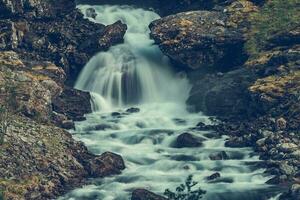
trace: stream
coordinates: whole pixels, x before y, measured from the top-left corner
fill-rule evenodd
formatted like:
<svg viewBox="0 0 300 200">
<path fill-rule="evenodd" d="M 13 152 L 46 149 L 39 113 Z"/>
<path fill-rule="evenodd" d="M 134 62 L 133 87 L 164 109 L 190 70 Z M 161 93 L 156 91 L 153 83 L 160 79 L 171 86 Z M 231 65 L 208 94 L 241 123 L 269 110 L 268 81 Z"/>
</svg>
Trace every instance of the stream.
<svg viewBox="0 0 300 200">
<path fill-rule="evenodd" d="M 216 123 L 210 118 L 200 113 L 188 113 L 185 102 L 188 97 L 191 86 L 183 73 L 175 73 L 169 61 L 149 37 L 150 32 L 148 26 L 152 21 L 160 17 L 154 12 L 127 6 L 106 6 L 93 6 L 97 13 L 96 19 L 90 20 L 107 25 L 120 20 L 128 25 L 128 30 L 124 42 L 94 56 L 87 64 L 81 73 L 76 84 L 76 88 L 91 92 L 93 112 L 87 116 L 85 121 L 76 123 L 76 130 L 72 132 L 75 138 L 83 142 L 92 153 L 99 154 L 108 151 L 120 154 L 125 161 L 126 169 L 119 175 L 102 179 L 91 180 L 91 184 L 74 190 L 59 200 L 129 200 L 133 190 L 137 188 L 144 188 L 161 195 L 168 188 L 173 190 L 182 183 L 189 175 L 193 175 L 195 181 L 199 182 L 198 186 L 207 191 L 203 199 L 212 200 L 265 200 L 272 196 L 276 196 L 274 188 L 264 183 L 272 177 L 265 175 L 264 170 L 258 167 L 259 159 L 250 148 L 228 148 L 224 146 L 226 136 L 218 137 L 213 131 L 200 131 L 194 128 L 199 122 L 207 124 Z M 181 134 L 187 132 L 202 138 L 203 142 L 202 147 L 194 148 L 176 148 L 176 138 Z M 227 160 L 210 160 L 211 155 L 225 151 L 228 156 Z M 207 177 L 217 172 L 222 176 L 212 181 L 208 181 Z M 92 6 L 84 5 L 78 5 L 83 13 Z"/>
</svg>

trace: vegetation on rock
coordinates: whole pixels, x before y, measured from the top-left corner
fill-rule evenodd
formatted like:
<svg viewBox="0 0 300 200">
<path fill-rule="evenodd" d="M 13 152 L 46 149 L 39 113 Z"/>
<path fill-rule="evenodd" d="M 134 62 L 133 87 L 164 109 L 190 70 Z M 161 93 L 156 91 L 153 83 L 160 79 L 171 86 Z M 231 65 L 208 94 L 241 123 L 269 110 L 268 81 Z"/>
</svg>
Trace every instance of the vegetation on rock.
<svg viewBox="0 0 300 200">
<path fill-rule="evenodd" d="M 193 176 L 191 175 L 186 179 L 185 184 L 182 184 L 176 188 L 176 191 L 174 192 L 170 190 L 169 189 L 165 190 L 164 195 L 170 200 L 198 200 L 202 198 L 202 195 L 206 193 L 206 191 L 205 191 L 200 188 L 193 190 L 193 188 L 199 183 L 194 181 L 193 180 Z"/>
<path fill-rule="evenodd" d="M 246 44 L 246 50 L 250 55 L 255 56 L 267 47 L 268 40 L 270 40 L 273 35 L 282 32 L 286 32 L 293 29 L 299 25 L 300 18 L 300 14 L 299 9 L 300 4 L 299 0 L 273 0 L 271 1 L 267 1 L 260 11 L 252 14 L 250 19 L 252 26 L 250 33 L 250 38 Z"/>
</svg>

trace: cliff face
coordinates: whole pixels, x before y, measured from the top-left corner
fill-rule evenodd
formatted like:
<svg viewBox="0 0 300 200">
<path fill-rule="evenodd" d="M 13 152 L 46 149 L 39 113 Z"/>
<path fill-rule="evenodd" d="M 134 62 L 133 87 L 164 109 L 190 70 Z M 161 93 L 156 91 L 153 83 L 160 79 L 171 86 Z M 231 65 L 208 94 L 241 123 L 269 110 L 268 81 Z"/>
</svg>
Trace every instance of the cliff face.
<svg viewBox="0 0 300 200">
<path fill-rule="evenodd" d="M 75 9 L 75 5 L 74 1 L 58 0 L 60 1 L 24 1 L 22 0 L 8 1 L 1 0 L 0 5 L 2 10 L 0 18 L 0 28 L 2 31 L 2 36 L 0 42 L 0 50 L 13 50 L 18 52 L 23 59 L 40 60 L 49 60 L 63 68 L 67 76 L 68 81 L 72 83 L 82 68 L 93 55 L 100 51 L 106 50 L 111 46 L 122 41 L 126 30 L 126 26 L 120 22 L 107 26 L 93 23 L 86 19 L 83 19 L 83 15 L 79 11 Z"/>
<path fill-rule="evenodd" d="M 81 69 L 96 52 L 107 49 L 112 45 L 122 41 L 127 27 L 120 22 L 107 26 L 90 22 L 75 8 L 75 2 L 71 0 L 46 1 L 34 0 L 0 0 L 0 150 L 0 198 L 21 200 L 22 199 L 52 199 L 72 188 L 83 184 L 88 177 L 101 177 L 121 173 L 125 166 L 121 157 L 111 153 L 105 153 L 99 157 L 89 153 L 83 144 L 74 140 L 69 133 L 61 128 L 70 129 L 74 127 L 73 120 L 84 120 L 84 114 L 91 112 L 90 97 L 89 93 L 79 91 L 65 85 L 66 81 L 72 83 Z"/>
</svg>

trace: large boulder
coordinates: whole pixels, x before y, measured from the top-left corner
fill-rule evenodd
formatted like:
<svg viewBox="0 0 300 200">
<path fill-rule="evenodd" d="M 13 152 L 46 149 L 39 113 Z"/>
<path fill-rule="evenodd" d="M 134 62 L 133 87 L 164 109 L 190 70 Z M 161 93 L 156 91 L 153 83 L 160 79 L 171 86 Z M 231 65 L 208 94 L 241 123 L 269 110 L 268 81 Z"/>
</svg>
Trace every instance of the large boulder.
<svg viewBox="0 0 300 200">
<path fill-rule="evenodd" d="M 15 52 L 0 52 L 0 56 L 1 70 L 0 74 L 1 98 L 0 102 L 7 107 L 15 110 L 20 111 L 25 115 L 29 117 L 38 119 L 42 121 L 49 121 L 52 111 L 51 103 L 62 91 L 62 86 L 60 83 L 43 74 L 39 73 L 40 69 L 35 70 L 29 69 L 27 67 L 19 58 Z M 46 69 L 43 71 L 47 71 L 47 66 L 49 74 L 51 70 L 55 71 L 55 69 L 60 70 L 56 66 L 51 63 L 47 63 Z"/>
<path fill-rule="evenodd" d="M 156 20 L 150 24 L 151 36 L 159 46 L 163 52 L 175 61 L 192 69 L 207 68 L 214 68 L 220 71 L 229 71 L 232 67 L 241 65 L 247 58 L 243 50 L 243 46 L 246 38 L 244 34 L 247 30 L 247 16 L 251 13 L 256 11 L 256 7 L 251 2 L 245 1 L 237 1 L 220 11 L 192 11 L 169 16 Z"/>
<path fill-rule="evenodd" d="M 90 169 L 89 171 L 92 177 L 102 177 L 114 175 L 122 173 L 120 172 L 125 169 L 125 165 L 123 160 L 121 156 L 110 152 L 106 152 L 102 154 L 102 155 L 91 160 L 90 165 Z"/>
<path fill-rule="evenodd" d="M 237 60 L 245 57 L 241 55 L 244 40 L 242 34 L 236 31 L 227 29 L 225 25 L 226 16 L 224 13 L 212 11 L 192 11 L 194 12 L 181 13 L 163 18 L 152 22 L 150 26 L 151 31 L 151 35 L 164 53 L 179 63 L 184 64 L 193 69 L 196 69 L 206 67 L 217 67 L 221 69 L 225 67 L 230 67 L 235 64 L 236 65 L 241 63 L 241 61 Z"/>
<path fill-rule="evenodd" d="M 87 92 L 82 91 L 78 90 L 68 87 L 64 87 L 64 88 L 61 94 L 54 99 L 52 103 L 53 107 L 53 110 L 58 113 L 62 114 L 68 117 L 68 119 L 74 120 L 76 121 L 80 121 L 84 119 L 84 115 L 92 112 L 91 107 L 90 98 L 91 100 L 90 94 Z"/>
</svg>

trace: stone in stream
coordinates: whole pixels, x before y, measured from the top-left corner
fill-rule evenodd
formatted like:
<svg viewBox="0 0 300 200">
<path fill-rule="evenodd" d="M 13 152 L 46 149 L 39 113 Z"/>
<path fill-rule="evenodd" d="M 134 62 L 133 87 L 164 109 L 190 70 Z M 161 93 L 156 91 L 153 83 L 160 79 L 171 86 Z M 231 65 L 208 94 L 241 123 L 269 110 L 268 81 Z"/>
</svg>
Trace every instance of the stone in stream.
<svg viewBox="0 0 300 200">
<path fill-rule="evenodd" d="M 96 125 L 94 128 L 94 130 L 98 131 L 103 130 L 110 129 L 113 127 L 111 125 L 105 124 L 98 124 L 100 125 Z"/>
<path fill-rule="evenodd" d="M 220 178 L 217 178 L 213 180 L 209 181 L 209 183 L 233 183 L 234 182 L 233 178 L 227 177 L 223 178 L 219 177 Z"/>
<path fill-rule="evenodd" d="M 209 133 L 204 133 L 203 136 L 210 139 L 220 139 L 221 137 L 220 133 L 216 132 L 207 132 Z"/>
<path fill-rule="evenodd" d="M 94 19 L 97 17 L 97 14 L 94 8 L 88 8 L 86 11 L 86 16 Z"/>
<path fill-rule="evenodd" d="M 205 139 L 191 134 L 189 133 L 183 133 L 177 137 L 176 143 L 176 147 L 178 148 L 193 147 L 199 147 L 203 146 L 203 141 L 205 141 Z"/>
<path fill-rule="evenodd" d="M 186 125 L 187 121 L 183 119 L 178 118 L 174 118 L 173 121 L 178 125 Z"/>
<path fill-rule="evenodd" d="M 229 157 L 225 151 L 220 151 L 222 152 L 218 152 L 210 154 L 209 157 L 211 160 L 225 160 L 229 159 Z"/>
<path fill-rule="evenodd" d="M 200 122 L 196 125 L 197 129 L 197 130 L 206 131 L 207 130 L 211 130 L 212 126 L 211 128 L 210 126 L 205 124 L 206 123 Z"/>
<path fill-rule="evenodd" d="M 147 190 L 143 189 L 137 189 L 133 191 L 132 195 L 131 200 L 167 200 L 166 198 L 158 195 Z"/>
<path fill-rule="evenodd" d="M 244 139 L 237 137 L 233 137 L 235 138 L 231 138 L 225 142 L 225 147 L 238 148 L 246 147 L 247 145 L 245 141 L 242 140 Z"/>
<path fill-rule="evenodd" d="M 122 114 L 118 112 L 115 112 L 111 113 L 111 116 L 116 117 L 120 117 L 121 115 Z"/>
<path fill-rule="evenodd" d="M 125 111 L 128 113 L 136 113 L 140 112 L 140 109 L 138 108 L 133 108 L 135 107 L 131 108 L 130 108 Z"/>
<path fill-rule="evenodd" d="M 209 181 L 214 180 L 220 178 L 221 176 L 221 174 L 217 172 L 205 178 Z"/>
<path fill-rule="evenodd" d="M 125 169 L 125 166 L 124 161 L 121 156 L 110 152 L 106 152 L 94 159 L 89 163 L 90 167 L 90 172 L 92 177 L 102 177 L 118 174 L 122 173 L 120 172 Z"/>
</svg>

